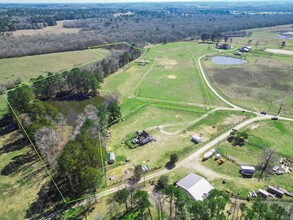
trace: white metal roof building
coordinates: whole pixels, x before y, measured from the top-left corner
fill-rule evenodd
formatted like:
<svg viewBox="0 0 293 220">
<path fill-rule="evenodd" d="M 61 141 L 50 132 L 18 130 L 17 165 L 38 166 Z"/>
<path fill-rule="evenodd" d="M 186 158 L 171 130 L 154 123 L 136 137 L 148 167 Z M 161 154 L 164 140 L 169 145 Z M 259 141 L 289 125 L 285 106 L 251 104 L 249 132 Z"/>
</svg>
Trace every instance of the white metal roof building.
<svg viewBox="0 0 293 220">
<path fill-rule="evenodd" d="M 201 137 L 196 135 L 193 135 L 192 137 L 192 141 L 196 143 L 200 143 L 201 141 Z"/>
<path fill-rule="evenodd" d="M 178 182 L 177 181 L 177 185 L 187 191 L 190 196 L 194 199 L 199 201 L 203 201 L 211 190 L 215 188 L 204 178 L 200 176 L 193 173 L 191 173 L 188 175 Z"/>
</svg>

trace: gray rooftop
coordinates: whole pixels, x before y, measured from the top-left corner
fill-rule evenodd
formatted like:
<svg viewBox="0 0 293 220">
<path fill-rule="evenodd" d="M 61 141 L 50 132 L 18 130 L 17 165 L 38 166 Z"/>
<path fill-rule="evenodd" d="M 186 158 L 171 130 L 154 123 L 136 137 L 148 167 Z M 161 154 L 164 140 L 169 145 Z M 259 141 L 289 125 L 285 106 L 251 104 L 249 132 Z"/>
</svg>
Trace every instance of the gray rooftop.
<svg viewBox="0 0 293 220">
<path fill-rule="evenodd" d="M 191 173 L 188 175 L 178 182 L 177 181 L 177 185 L 178 185 L 183 188 L 188 189 L 190 188 L 202 179 L 204 178 L 193 173 Z"/>
</svg>

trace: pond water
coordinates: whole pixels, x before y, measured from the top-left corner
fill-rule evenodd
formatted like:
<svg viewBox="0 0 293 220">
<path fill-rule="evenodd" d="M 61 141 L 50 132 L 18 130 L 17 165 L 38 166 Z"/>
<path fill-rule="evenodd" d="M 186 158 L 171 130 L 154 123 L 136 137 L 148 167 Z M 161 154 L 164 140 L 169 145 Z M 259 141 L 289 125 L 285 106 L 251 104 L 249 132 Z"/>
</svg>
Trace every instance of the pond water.
<svg viewBox="0 0 293 220">
<path fill-rule="evenodd" d="M 107 101 L 103 98 L 99 96 L 95 96 L 95 97 L 87 99 L 81 100 L 72 100 L 68 101 L 68 100 L 61 101 L 49 100 L 48 103 L 49 103 L 57 108 L 63 115 L 67 121 L 67 124 L 70 125 L 75 126 L 76 120 L 80 114 L 84 111 L 84 108 L 88 105 L 95 105 L 95 106 L 102 103 L 106 103 Z"/>
<path fill-rule="evenodd" d="M 237 65 L 247 63 L 247 61 L 242 59 L 229 57 L 223 56 L 214 56 L 216 57 L 212 57 L 211 62 L 215 64 L 224 65 Z"/>
</svg>

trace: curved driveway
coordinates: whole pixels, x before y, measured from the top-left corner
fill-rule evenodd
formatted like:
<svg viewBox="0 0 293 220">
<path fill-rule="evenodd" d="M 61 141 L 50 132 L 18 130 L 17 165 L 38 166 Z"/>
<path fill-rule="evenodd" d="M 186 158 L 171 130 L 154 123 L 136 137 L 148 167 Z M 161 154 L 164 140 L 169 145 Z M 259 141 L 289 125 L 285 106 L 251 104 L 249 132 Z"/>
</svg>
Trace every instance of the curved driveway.
<svg viewBox="0 0 293 220">
<path fill-rule="evenodd" d="M 196 165 L 200 165 L 197 169 L 203 166 L 199 163 L 200 159 L 200 156 L 206 151 L 216 145 L 221 141 L 226 139 L 230 135 L 231 129 L 209 142 L 204 145 L 199 149 L 192 154 L 176 164 L 176 167 L 171 170 L 165 168 L 157 171 L 146 176 L 142 178 L 142 180 L 138 183 L 142 183 L 149 180 L 170 172 L 189 163 L 196 163 Z M 254 122 L 261 120 L 269 120 L 275 116 L 271 115 L 263 115 L 258 112 L 254 112 L 250 110 L 240 107 L 232 103 L 221 96 L 212 86 L 208 80 L 201 63 L 201 59 L 208 55 L 204 55 L 198 58 L 198 63 L 200 70 L 205 82 L 211 91 L 221 100 L 225 103 L 232 107 L 233 111 L 234 110 L 244 111 L 253 113 L 257 115 L 256 117 L 249 119 L 237 125 L 233 129 L 239 130 Z M 127 184 L 120 184 L 120 185 L 110 188 L 96 195 L 97 199 L 98 198 L 114 193 L 123 188 L 127 187 Z M 278 117 L 279 120 L 284 120 L 293 122 L 293 118 Z M 210 169 L 210 174 L 213 175 L 216 173 Z M 210 55 L 212 54 L 207 54 Z"/>
</svg>

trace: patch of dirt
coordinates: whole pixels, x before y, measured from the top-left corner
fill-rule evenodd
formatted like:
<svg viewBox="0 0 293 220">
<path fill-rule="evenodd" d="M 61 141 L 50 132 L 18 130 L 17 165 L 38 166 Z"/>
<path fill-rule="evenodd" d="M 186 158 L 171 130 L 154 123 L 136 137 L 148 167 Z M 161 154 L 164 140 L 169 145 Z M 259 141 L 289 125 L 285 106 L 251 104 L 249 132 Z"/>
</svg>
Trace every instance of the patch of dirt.
<svg viewBox="0 0 293 220">
<path fill-rule="evenodd" d="M 174 75 L 168 75 L 168 78 L 171 79 L 175 79 L 178 78 Z"/>
<path fill-rule="evenodd" d="M 266 49 L 267 53 L 268 52 L 279 54 L 289 55 L 293 55 L 293 51 L 288 50 L 276 49 Z"/>
<path fill-rule="evenodd" d="M 252 130 L 258 128 L 258 127 L 263 125 L 266 123 L 254 122 L 249 128 Z"/>
<path fill-rule="evenodd" d="M 172 59 L 164 58 L 163 58 L 159 60 L 158 63 L 165 66 L 165 69 L 172 69 L 173 67 L 173 66 L 177 65 L 177 61 Z"/>
<path fill-rule="evenodd" d="M 232 115 L 230 116 L 226 119 L 225 120 L 223 123 L 225 125 L 231 124 L 235 124 L 245 119 L 245 116 L 236 115 Z"/>
</svg>

